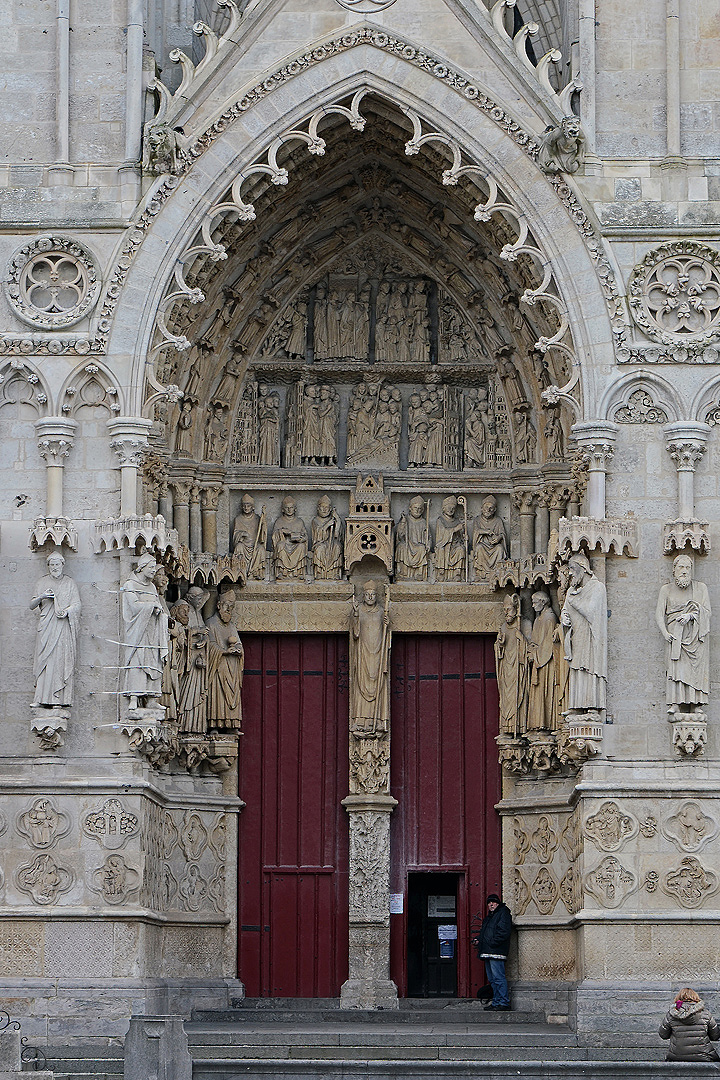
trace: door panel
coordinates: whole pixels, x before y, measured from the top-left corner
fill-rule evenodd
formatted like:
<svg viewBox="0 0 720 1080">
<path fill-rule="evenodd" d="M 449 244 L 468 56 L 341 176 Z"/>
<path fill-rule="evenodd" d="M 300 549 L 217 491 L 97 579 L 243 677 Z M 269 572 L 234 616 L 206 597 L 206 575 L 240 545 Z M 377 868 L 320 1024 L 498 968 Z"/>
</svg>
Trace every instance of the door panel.
<svg viewBox="0 0 720 1080">
<path fill-rule="evenodd" d="M 348 824 L 341 802 L 348 790 L 348 740 L 347 637 L 338 635 L 244 635 L 245 673 L 243 692 L 244 735 L 240 742 L 239 793 L 246 805 L 239 822 L 239 976 L 246 985 L 247 996 L 336 997 L 347 976 L 348 924 Z"/>
<path fill-rule="evenodd" d="M 457 873 L 457 993 L 469 997 L 484 983 L 484 967 L 470 947 L 470 923 L 475 912 L 483 912 L 487 891 L 500 891 L 501 843 L 499 816 L 493 807 L 500 798 L 500 770 L 494 738 L 498 732 L 498 701 L 492 638 L 478 635 L 394 635 L 392 663 L 392 719 L 391 790 L 399 804 L 391 816 L 391 891 L 405 896 L 404 913 L 391 915 L 391 974 L 403 996 L 407 994 L 408 872 Z"/>
</svg>

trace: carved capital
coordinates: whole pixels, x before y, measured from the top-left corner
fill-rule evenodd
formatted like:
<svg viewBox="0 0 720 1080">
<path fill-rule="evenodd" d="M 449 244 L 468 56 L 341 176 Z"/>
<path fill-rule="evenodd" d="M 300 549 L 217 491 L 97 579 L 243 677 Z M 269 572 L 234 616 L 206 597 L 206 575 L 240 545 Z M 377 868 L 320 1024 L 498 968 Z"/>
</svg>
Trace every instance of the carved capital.
<svg viewBox="0 0 720 1080">
<path fill-rule="evenodd" d="M 697 442 L 688 440 L 674 440 L 667 443 L 667 449 L 676 465 L 678 471 L 693 471 L 705 452 L 706 447 L 698 444 Z"/>
<path fill-rule="evenodd" d="M 200 503 L 201 490 L 197 484 L 192 484 L 190 490 L 189 501 L 191 505 L 196 505 Z"/>
<path fill-rule="evenodd" d="M 707 718 L 705 713 L 699 710 L 695 712 L 682 712 L 678 710 L 669 718 L 673 731 L 673 747 L 677 756 L 681 758 L 697 758 L 704 755 L 707 739 Z"/>
<path fill-rule="evenodd" d="M 193 482 L 185 480 L 174 480 L 170 483 L 174 493 L 174 502 L 178 505 L 188 505 L 190 501 L 191 493 L 193 489 Z"/>
<path fill-rule="evenodd" d="M 218 508 L 219 500 L 222 490 L 222 485 L 211 485 L 201 489 L 201 505 L 203 510 L 216 512 Z"/>
<path fill-rule="evenodd" d="M 62 467 L 73 446 L 74 437 L 77 426 L 77 422 L 61 417 L 49 417 L 36 421 L 35 428 L 38 440 L 37 444 L 41 456 L 47 465 Z"/>
<path fill-rule="evenodd" d="M 110 436 L 110 445 L 120 459 L 121 467 L 130 466 L 137 468 L 141 468 L 148 446 L 148 432 L 152 426 L 152 422 L 140 417 L 116 417 L 106 422 Z"/>
<path fill-rule="evenodd" d="M 519 491 L 513 493 L 512 500 L 514 505 L 518 508 L 521 515 L 527 515 L 534 513 L 534 502 L 536 497 L 536 493 L 532 491 Z"/>
<path fill-rule="evenodd" d="M 590 471 L 606 471 L 613 455 L 618 427 L 617 423 L 606 421 L 590 421 L 575 424 L 571 430 L 587 466 Z"/>
<path fill-rule="evenodd" d="M 137 437 L 128 435 L 113 438 L 110 443 L 111 448 L 117 455 L 120 461 L 121 467 L 129 466 L 139 468 L 142 466 L 144 454 L 147 445 L 145 441 Z"/>
<path fill-rule="evenodd" d="M 708 436 L 711 430 L 710 425 L 704 423 L 689 421 L 667 424 L 665 428 L 666 446 L 679 471 L 693 471 L 705 452 Z"/>
</svg>

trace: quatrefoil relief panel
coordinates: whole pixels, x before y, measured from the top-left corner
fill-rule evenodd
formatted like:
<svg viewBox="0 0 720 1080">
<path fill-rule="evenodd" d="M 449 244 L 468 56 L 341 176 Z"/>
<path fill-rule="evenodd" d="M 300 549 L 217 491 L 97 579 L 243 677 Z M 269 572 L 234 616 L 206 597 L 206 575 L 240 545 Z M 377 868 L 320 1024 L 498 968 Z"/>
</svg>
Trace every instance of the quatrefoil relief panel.
<svg viewBox="0 0 720 1080">
<path fill-rule="evenodd" d="M 84 246 L 71 239 L 51 235 L 39 238 L 17 251 L 9 263 L 5 291 L 9 303 L 23 321 L 46 330 L 61 329 L 77 323 L 91 311 L 98 298 L 101 284 L 99 271 L 95 258 Z"/>
<path fill-rule="evenodd" d="M 720 253 L 710 247 L 690 241 L 678 241 L 661 245 L 646 256 L 632 271 L 629 284 L 629 302 L 635 322 L 649 338 L 667 345 L 707 343 L 720 336 Z"/>
</svg>

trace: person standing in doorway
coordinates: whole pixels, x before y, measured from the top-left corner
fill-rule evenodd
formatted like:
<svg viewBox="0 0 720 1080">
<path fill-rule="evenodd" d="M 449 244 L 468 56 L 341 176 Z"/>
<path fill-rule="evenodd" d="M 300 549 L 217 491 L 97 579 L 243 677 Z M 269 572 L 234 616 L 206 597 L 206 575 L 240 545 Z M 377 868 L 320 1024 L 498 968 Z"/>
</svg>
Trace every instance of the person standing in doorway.
<svg viewBox="0 0 720 1080">
<path fill-rule="evenodd" d="M 487 898 L 488 913 L 482 923 L 480 931 L 473 940 L 480 958 L 484 960 L 489 981 L 493 991 L 493 1000 L 485 1009 L 506 1011 L 511 1009 L 505 969 L 505 963 L 508 955 L 512 926 L 512 920 L 510 911 L 497 894 L 490 894 Z"/>
</svg>

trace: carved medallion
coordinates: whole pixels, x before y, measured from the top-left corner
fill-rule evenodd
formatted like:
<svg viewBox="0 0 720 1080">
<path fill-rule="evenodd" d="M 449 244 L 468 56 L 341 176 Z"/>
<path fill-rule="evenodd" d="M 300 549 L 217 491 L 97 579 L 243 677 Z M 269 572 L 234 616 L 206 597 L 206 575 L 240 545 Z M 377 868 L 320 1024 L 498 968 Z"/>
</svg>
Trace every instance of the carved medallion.
<svg viewBox="0 0 720 1080">
<path fill-rule="evenodd" d="M 33 847 L 39 849 L 47 849 L 53 846 L 58 839 L 66 835 L 70 830 L 70 817 L 63 812 L 56 810 L 49 799 L 43 797 L 35 800 L 31 806 L 25 813 L 18 815 L 16 822 L 17 831 L 28 839 Z"/>
<path fill-rule="evenodd" d="M 140 876 L 138 872 L 127 864 L 121 855 L 114 854 L 107 857 L 103 865 L 92 873 L 90 886 L 93 891 L 99 893 L 108 904 L 119 905 L 126 903 L 131 896 L 139 890 Z"/>
<path fill-rule="evenodd" d="M 199 859 L 208 843 L 208 834 L 198 814 L 186 812 L 180 834 L 180 844 L 187 860 L 192 861 Z"/>
<path fill-rule="evenodd" d="M 46 906 L 55 904 L 61 895 L 69 890 L 73 883 L 73 876 L 70 870 L 57 865 L 49 854 L 37 855 L 33 863 L 19 868 L 16 875 L 16 884 L 21 891 L 30 895 L 35 903 Z"/>
<path fill-rule="evenodd" d="M 224 861 L 225 853 L 227 822 L 227 815 L 220 812 L 210 832 L 209 845 L 220 861 Z"/>
<path fill-rule="evenodd" d="M 120 801 L 116 799 L 108 799 L 100 809 L 90 813 L 85 817 L 83 825 L 83 832 L 107 849 L 118 849 L 124 846 L 128 839 L 137 833 L 138 827 L 138 818 L 134 815 L 127 812 Z"/>
<path fill-rule="evenodd" d="M 636 890 L 637 884 L 637 879 L 635 874 L 624 867 L 615 856 L 606 856 L 595 869 L 587 874 L 585 880 L 585 889 L 603 906 L 609 908 L 615 908 L 620 906 L 626 897 Z"/>
<path fill-rule="evenodd" d="M 514 860 L 516 866 L 522 865 L 531 846 L 531 842 L 527 832 L 523 829 L 521 819 L 513 818 L 513 829 L 515 845 L 514 848 Z"/>
<path fill-rule="evenodd" d="M 623 843 L 637 832 L 637 823 L 631 816 L 623 813 L 615 802 L 610 801 L 602 804 L 597 813 L 587 819 L 584 831 L 586 836 L 602 851 L 615 851 L 622 847 Z"/>
<path fill-rule="evenodd" d="M 576 807 L 568 817 L 560 838 L 562 847 L 566 854 L 570 862 L 574 862 L 582 853 L 583 845 L 579 807 Z"/>
<path fill-rule="evenodd" d="M 514 872 L 513 882 L 514 902 L 513 906 L 515 915 L 523 915 L 528 907 L 532 897 L 530 889 L 517 867 Z"/>
<path fill-rule="evenodd" d="M 657 832 L 658 825 L 657 820 L 652 814 L 646 814 L 645 819 L 640 823 L 639 828 L 640 832 L 644 837 L 649 838 L 653 837 Z"/>
<path fill-rule="evenodd" d="M 207 884 L 200 874 L 199 868 L 192 863 L 187 869 L 178 889 L 182 909 L 194 912 L 200 909 L 208 893 Z"/>
<path fill-rule="evenodd" d="M 100 288 L 99 270 L 93 255 L 81 244 L 68 238 L 50 235 L 38 238 L 15 253 L 8 266 L 5 290 L 8 301 L 19 317 L 25 322 L 44 329 L 60 329 L 75 324 L 88 314 L 98 299 Z"/>
<path fill-rule="evenodd" d="M 208 884 L 208 894 L 213 906 L 218 913 L 223 913 L 225 906 L 225 865 L 219 864 L 212 878 Z"/>
<path fill-rule="evenodd" d="M 633 269 L 629 284 L 630 307 L 635 321 L 649 338 L 666 345 L 710 343 L 720 332 L 720 253 L 706 246 L 687 239 L 664 244 L 652 251 Z"/>
<path fill-rule="evenodd" d="M 540 913 L 544 915 L 551 914 L 557 902 L 559 893 L 557 884 L 551 872 L 545 867 L 541 867 L 536 876 L 531 888 L 532 896 Z"/>
<path fill-rule="evenodd" d="M 538 858 L 541 863 L 547 863 L 551 861 L 554 852 L 557 848 L 559 843 L 557 835 L 552 829 L 550 823 L 550 819 L 544 815 L 538 819 L 538 828 L 532 833 L 532 847 L 537 852 Z"/>
<path fill-rule="evenodd" d="M 715 819 L 706 815 L 698 803 L 690 801 L 683 804 L 676 814 L 668 818 L 662 827 L 662 834 L 682 850 L 692 852 L 699 851 L 718 835 L 718 825 Z"/>
<path fill-rule="evenodd" d="M 179 836 L 177 828 L 170 813 L 166 811 L 162 816 L 160 822 L 161 848 L 163 857 L 167 859 L 170 855 L 175 847 L 179 842 Z"/>
<path fill-rule="evenodd" d="M 715 873 L 705 869 L 695 857 L 687 856 L 681 860 L 680 867 L 675 871 L 668 873 L 662 884 L 663 890 L 669 895 L 673 897 L 684 907 L 693 908 L 700 906 L 705 898 L 718 890 L 718 879 Z"/>
<path fill-rule="evenodd" d="M 571 865 L 566 872 L 560 883 L 560 896 L 566 908 L 570 914 L 575 914 L 582 908 L 582 892 L 580 878 L 575 866 Z"/>
</svg>

